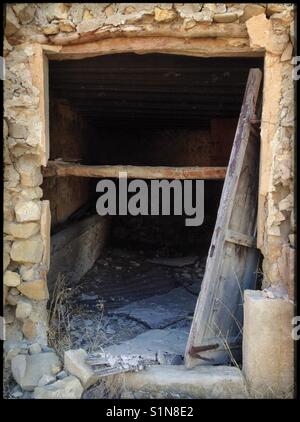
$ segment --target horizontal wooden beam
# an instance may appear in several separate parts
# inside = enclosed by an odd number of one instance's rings
[[[225,240],[229,242],[248,247],[252,248],[256,247],[256,241],[255,237],[250,236],[243,233],[236,232],[232,230],[228,230],[225,237]]]
[[[48,166],[43,168],[43,177],[64,176],[72,176],[96,178],[118,178],[120,172],[126,172],[129,179],[135,178],[144,179],[189,179],[212,180],[222,180],[225,178],[227,167],[199,167],[195,166],[191,167],[143,166],[119,165],[102,165],[98,166],[84,165],[59,161],[48,161]]]
[[[182,31],[179,38],[178,33],[174,38],[174,29],[166,31],[155,31],[150,36],[151,31],[147,31],[148,36],[143,36],[132,33],[127,37],[107,38],[107,31],[102,34],[93,34],[92,38],[88,33],[88,42],[83,42],[84,37],[80,37],[76,45],[41,45],[45,52],[51,60],[57,60],[80,59],[108,54],[129,53],[164,53],[189,56],[206,57],[262,57],[264,54],[264,49],[260,47],[250,47],[246,26],[242,27],[243,34],[234,34],[232,24],[227,24],[209,25],[201,25],[201,30],[193,31]],[[214,37],[218,37],[217,41]]]

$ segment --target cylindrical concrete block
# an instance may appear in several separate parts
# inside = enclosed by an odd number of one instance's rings
[[[243,370],[247,383],[250,395],[257,398],[289,398],[293,397],[294,385],[294,342],[292,338],[292,333],[293,303],[287,300],[280,298],[273,299],[266,297],[262,291],[246,290],[244,296],[244,318],[243,341]]]

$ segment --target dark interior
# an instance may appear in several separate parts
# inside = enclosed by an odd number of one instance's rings
[[[61,159],[82,164],[106,165],[195,166],[227,166],[247,79],[249,68],[263,66],[262,58],[206,58],[161,54],[150,54],[140,55],[125,53],[78,60],[49,61],[50,134],[51,140],[50,159]],[[208,247],[217,211],[223,183],[222,180],[207,180],[205,184],[205,223],[199,228],[185,228],[181,217],[114,217],[113,227],[122,226],[122,230],[112,230],[112,242],[123,242],[115,237],[131,225],[147,231],[148,244],[155,245],[154,231],[159,230],[161,238],[158,242],[163,243],[169,237],[175,243],[188,246],[195,242],[197,250],[201,243]],[[64,184],[64,188],[56,187],[56,195],[63,191],[62,201],[74,200],[74,195],[84,191],[83,198],[92,203],[96,200],[95,187],[97,180],[69,177],[65,181],[57,180],[56,184]],[[77,124],[82,135],[77,143],[78,128],[70,135],[69,127],[64,121],[64,115],[58,114],[58,106],[71,108],[81,119]],[[61,219],[53,218],[53,229],[68,220],[68,210]],[[133,245],[142,243],[129,232],[127,238]],[[46,194],[51,190],[48,179],[45,183]],[[176,227],[177,237],[171,230]]]
[[[113,54],[83,60],[49,61],[50,137],[50,160],[60,160],[77,165],[95,165],[167,166],[174,169],[186,166],[207,167],[227,167],[249,71],[253,67],[263,67],[262,58],[201,58],[162,54]],[[79,279],[74,277],[73,266],[81,272],[80,251],[89,254],[92,246],[79,239],[63,246],[62,251],[74,242],[76,249],[75,260],[69,262],[69,285],[74,287],[70,301],[79,312],[73,315],[71,331],[74,347],[88,348],[89,341],[84,330],[88,330],[90,338],[97,337],[96,327],[101,326],[101,346],[119,344],[140,335],[150,336],[150,347],[154,343],[151,329],[160,336],[159,329],[169,329],[163,336],[166,349],[182,358],[196,302],[201,286],[207,254],[219,206],[224,179],[204,181],[204,223],[197,227],[186,227],[185,216],[114,216],[109,218],[109,231],[104,245],[92,264],[84,270]],[[44,198],[50,200],[53,238],[71,226],[76,227],[96,213],[96,202],[99,195],[96,191],[97,178],[72,176],[64,177],[44,177],[43,186]],[[144,321],[125,313],[121,315],[118,310],[130,303],[143,309]],[[51,260],[49,278],[56,279],[55,257]],[[66,254],[59,262],[63,264],[70,257]],[[160,315],[151,317],[152,312],[161,309]],[[176,259],[171,266],[163,260]],[[116,309],[115,314],[110,314],[109,309]]]

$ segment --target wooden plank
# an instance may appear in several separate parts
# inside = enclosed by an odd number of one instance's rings
[[[144,54],[149,53],[164,53],[191,56],[210,57],[262,57],[264,53],[264,49],[260,47],[250,47],[248,37],[242,38],[220,38],[220,23],[214,30],[214,36],[210,35],[211,38],[194,36],[189,38],[188,43],[186,37],[188,32],[184,30],[182,38],[174,37],[174,31],[170,31],[170,36],[163,35],[142,37],[131,34],[129,38],[124,37],[108,38],[96,41],[88,42],[82,42],[82,37],[80,42],[76,45],[54,46],[44,45],[43,47],[51,60],[57,60],[80,59],[108,54],[129,53],[140,53]],[[229,30],[227,23],[226,30]],[[97,37],[102,37],[98,33]],[[213,37],[219,37],[217,40]]]
[[[232,230],[228,230],[226,234],[225,240],[229,242],[248,247],[255,247],[256,245],[256,241],[255,237],[246,235],[243,233],[236,232]]]
[[[127,178],[154,179],[194,179],[217,180],[221,180],[225,178],[227,167],[171,167],[159,166],[160,167],[149,166],[113,165],[113,166],[108,165],[98,166],[82,165],[74,163],[69,163],[58,161],[49,161],[47,167],[42,170],[44,177],[63,176],[74,176],[98,178],[118,178],[120,172],[127,172]]]
[[[185,363],[187,367],[192,367],[198,364],[212,364],[227,363],[235,358],[240,351],[242,331],[243,303],[243,290],[249,288],[255,288],[256,273],[259,257],[258,250],[252,247],[252,241],[256,233],[256,223],[258,180],[259,152],[259,139],[251,128],[251,121],[255,115],[256,107],[262,75],[260,69],[251,69],[249,75],[243,102],[222,193],[215,227],[209,251],[201,290],[196,307],[185,355]],[[201,357],[193,352],[214,344],[219,344],[214,349],[201,351]]]
[[[48,70],[48,59],[46,55],[42,46],[38,44],[33,44],[33,54],[31,58],[29,63],[32,76],[32,81],[34,86],[38,88],[39,92],[39,106],[37,110],[41,124],[40,137],[40,143],[39,145],[41,161],[42,166],[46,166],[48,161],[50,152],[49,135],[49,93]]]

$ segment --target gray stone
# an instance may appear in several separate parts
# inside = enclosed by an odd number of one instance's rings
[[[16,308],[16,318],[20,320],[24,320],[29,317],[32,311],[32,305],[29,300],[28,300],[25,298],[20,298],[18,301]]]
[[[146,360],[153,361],[153,362],[157,360],[157,354],[159,351],[160,356],[165,353],[172,355],[179,355],[183,357],[188,336],[188,331],[180,329],[169,329],[159,330],[153,329],[141,334],[132,339],[117,345],[113,345],[105,348],[105,352],[111,353],[113,355],[125,355],[129,354],[142,356]]]
[[[139,394],[139,398],[171,398],[216,399],[237,399],[248,398],[248,394],[244,378],[240,370],[236,367],[220,366],[198,366],[192,369],[186,369],[183,365],[173,366],[167,366],[159,365],[146,368],[144,371],[122,374],[124,383],[126,390],[133,393],[136,398],[137,391]]]
[[[29,353],[32,354],[41,353],[42,349],[39,343],[33,343],[29,348]]]
[[[5,360],[6,362],[10,362],[14,357],[21,353],[21,349],[18,347],[14,347],[12,348],[7,352],[5,356]]]
[[[54,349],[48,346],[43,346],[42,349],[43,352],[54,352]]]
[[[59,380],[49,385],[41,387],[36,387],[34,390],[34,398],[37,399],[80,399],[84,390],[80,382],[76,377],[71,375],[61,380]]]
[[[62,370],[64,371],[61,371],[57,374],[56,375],[57,379],[61,380],[67,377],[69,375],[65,372],[67,371]]]
[[[23,396],[23,393],[19,386],[18,385],[16,386],[12,389],[11,396],[14,398],[19,398]]]
[[[113,311],[114,314],[127,315],[132,318],[147,325],[150,328],[164,328],[177,321],[185,318],[194,312],[197,299],[198,298],[182,287],[178,287],[163,295],[156,295],[149,298],[131,303]]]
[[[38,386],[44,386],[52,383],[56,381],[56,377],[52,375],[46,374],[44,374],[40,379],[38,383]]]
[[[60,371],[61,365],[57,356],[55,353],[39,353],[41,354],[27,355],[19,355],[13,358],[11,366],[13,376],[16,382],[20,385],[23,390],[28,391],[33,391],[36,386],[43,375],[53,375]]]

